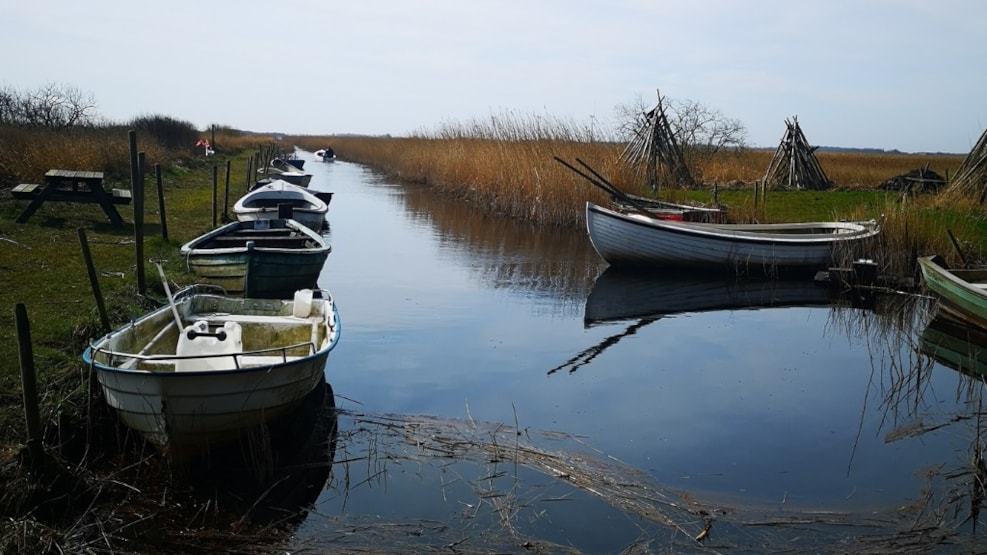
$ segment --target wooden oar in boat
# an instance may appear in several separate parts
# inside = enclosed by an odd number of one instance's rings
[[[641,204],[618,189],[609,184],[606,184],[595,179],[568,163],[558,157],[553,157],[556,161],[565,166],[599,188],[613,196],[617,197],[643,214],[652,218],[658,219],[656,215]],[[589,166],[577,158],[577,161],[582,164],[595,173]]]

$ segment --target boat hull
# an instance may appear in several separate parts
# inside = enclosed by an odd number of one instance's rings
[[[180,252],[186,260],[188,268],[199,277],[201,282],[221,287],[231,294],[263,298],[287,298],[299,289],[316,287],[318,278],[331,251],[331,247],[326,240],[313,230],[293,220],[235,221],[197,238],[182,246]],[[265,224],[272,226],[287,226],[307,239],[311,246],[296,248],[264,246],[261,239],[229,247],[218,245],[213,242],[217,237],[228,236],[242,229],[255,230]]]
[[[691,223],[662,220],[624,213],[587,203],[586,221],[589,237],[595,250],[611,265],[677,268],[698,268],[712,270],[771,274],[779,270],[821,268],[831,264],[835,251],[841,248],[850,249],[853,245],[878,234],[878,227],[846,222],[817,222],[801,224],[759,224],[744,225]]]
[[[987,329],[987,269],[949,269],[937,257],[931,256],[918,259],[926,287],[941,298],[940,309],[957,317]]]
[[[181,458],[235,440],[252,429],[271,422],[299,406],[309,393],[325,379],[327,360],[339,337],[338,311],[327,292],[323,298],[310,301],[257,299],[238,299],[212,294],[179,294],[174,305],[184,325],[201,319],[217,326],[235,321],[243,330],[242,351],[213,354],[204,351],[192,356],[177,357],[181,340],[171,307],[165,306],[94,342],[83,354],[83,361],[93,369],[109,406],[113,408],[121,422],[170,455]],[[296,303],[309,302],[307,314],[294,315]]]
[[[233,213],[239,221],[273,220],[281,217],[281,205],[288,204],[291,208],[291,218],[316,231],[322,229],[328,209],[328,204],[318,196],[301,187],[294,185],[282,180],[278,180],[259,186],[243,196],[234,204]]]

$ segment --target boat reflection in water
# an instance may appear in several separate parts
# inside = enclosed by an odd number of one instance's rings
[[[929,322],[920,337],[920,350],[943,365],[971,377],[981,379],[987,376],[987,330],[962,322],[941,312]]]
[[[215,518],[220,521],[225,518],[233,518],[244,531],[276,528],[282,530],[294,529],[303,522],[330,478],[338,439],[337,413],[332,386],[323,380],[304,400],[298,409],[269,425],[259,428],[244,439],[221,450],[213,450],[207,456],[189,461],[174,470],[185,478],[180,482],[193,488],[195,495],[189,502],[194,505],[204,502],[216,504]],[[229,538],[207,538],[191,535],[189,541],[196,543],[196,550],[204,548],[204,543],[216,540],[215,550],[225,552],[236,546]],[[271,541],[279,541],[275,535]],[[214,523],[216,529],[222,528]]]
[[[551,374],[566,368],[571,372],[588,363],[608,348],[641,328],[669,315],[722,310],[753,310],[776,307],[807,306],[828,306],[834,297],[833,291],[808,279],[743,279],[693,272],[646,272],[608,267],[595,281],[586,299],[584,311],[584,327],[620,322],[631,322],[625,329],[580,352],[562,364],[547,372]]]
[[[791,280],[775,279],[752,280],[685,272],[656,274],[608,268],[596,280],[586,300],[584,318],[587,327],[599,323],[641,318],[653,318],[680,313],[719,310],[736,310],[791,306],[825,306],[831,302],[832,291],[808,279]]]
[[[960,409],[940,415],[938,419],[931,418],[918,420],[916,426],[906,427],[903,435],[922,436],[930,432],[947,429],[957,437],[967,439],[967,447],[954,450],[955,459],[939,470],[949,487],[942,507],[935,507],[940,514],[951,515],[969,530],[970,542],[977,542],[978,524],[983,527],[982,508],[987,499],[987,462],[984,457],[987,443],[987,422],[984,417],[984,386],[987,382],[987,330],[954,316],[940,305],[935,315],[920,334],[918,345],[919,352],[941,366],[957,371],[963,376],[957,387],[956,396]],[[921,384],[923,380],[913,377],[908,381]],[[927,389],[916,385],[915,389]]]

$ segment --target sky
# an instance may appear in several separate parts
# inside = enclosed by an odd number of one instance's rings
[[[745,125],[749,146],[775,148],[786,132],[785,120],[796,117],[810,145],[929,152],[969,153],[987,126],[987,73],[982,66],[987,47],[987,3],[980,0],[828,0],[821,2],[774,0],[291,0],[89,0],[7,0],[0,4],[0,86],[26,92],[57,82],[93,97],[100,117],[123,123],[137,116],[162,115],[192,123],[204,130],[214,123],[252,131],[320,135],[351,133],[404,136],[511,113],[521,119],[545,117],[608,130],[618,124],[617,106],[654,106],[658,93],[669,99],[699,103]]]

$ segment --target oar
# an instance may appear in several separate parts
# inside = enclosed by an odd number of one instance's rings
[[[611,183],[594,169],[581,159],[577,157],[576,161],[594,175],[598,179],[612,190],[618,196],[623,198],[627,201],[631,201],[633,199],[618,189]]]
[[[604,184],[591,177],[572,165],[557,157],[553,158],[594,185],[615,197],[619,198],[639,211],[643,214],[649,217],[656,218],[655,214],[650,211],[639,203],[611,185]]]
[[[182,322],[179,314],[166,277],[160,262],[154,261],[155,264],[158,270],[166,294],[178,329],[180,334],[182,328]]]
[[[614,191],[617,196],[633,206],[637,207],[639,210],[643,210],[646,215],[653,216],[653,213],[648,210],[641,204],[637,202],[633,198],[619,190],[605,178],[581,159],[577,157],[575,160],[588,170],[595,176]]]

